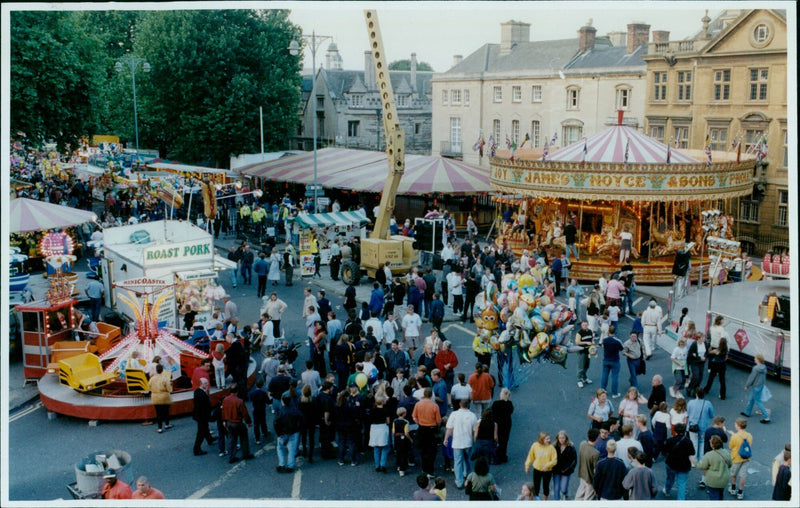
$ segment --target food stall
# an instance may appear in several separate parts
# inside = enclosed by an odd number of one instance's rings
[[[128,305],[117,306],[117,299],[124,290],[117,288],[118,284],[132,279],[144,278],[163,281],[166,286],[176,286],[168,300],[161,305],[158,320],[159,326],[177,330],[182,324],[178,317],[187,311],[189,306],[198,313],[196,320],[202,323],[210,319],[215,303],[224,293],[216,283],[218,271],[228,269],[235,269],[235,264],[215,252],[212,235],[200,228],[184,221],[163,220],[146,223],[110,228],[104,230],[104,246],[105,256],[101,261],[103,279],[106,290],[106,305],[118,310],[132,322],[136,320],[135,312]]]
[[[337,238],[345,241],[354,236],[364,239],[366,232],[364,225],[370,221],[364,214],[353,211],[313,214],[301,213],[289,219],[296,222],[300,228],[299,240],[300,266],[302,276],[310,276],[315,274],[315,268],[313,260],[314,256],[313,252],[315,243],[321,258],[321,264],[327,264],[330,259],[330,250],[326,245]]]

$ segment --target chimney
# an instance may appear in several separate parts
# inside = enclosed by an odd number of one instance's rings
[[[709,28],[709,24],[711,19],[708,15],[708,10],[706,10],[703,18],[701,18],[702,26],[702,30],[700,38],[705,40],[710,38]]]
[[[649,33],[650,25],[635,22],[627,25],[627,49],[626,53],[629,54],[633,53],[640,45],[649,43]]]
[[[664,43],[669,42],[669,37],[670,31],[657,30],[652,32],[652,42],[657,43]]]
[[[621,47],[626,45],[626,32],[619,31],[615,32],[611,32],[607,34],[607,36],[614,47]]]
[[[593,49],[597,30],[592,26],[592,19],[589,19],[586,25],[582,27],[578,30],[579,40],[579,52],[583,53],[592,49]]]
[[[365,58],[365,62],[364,83],[368,90],[374,90],[377,86],[376,81],[375,70],[373,61],[371,51],[365,51],[364,54]]]
[[[530,24],[519,21],[509,20],[510,21],[501,24],[501,39],[500,54],[503,55],[510,53],[514,45],[521,42],[530,42]]]
[[[411,87],[414,92],[418,91],[417,90],[417,62],[416,53],[411,53],[410,68],[410,75]]]
[[[451,65],[455,66],[461,63],[463,59],[463,56],[461,55],[453,55],[453,64]]]

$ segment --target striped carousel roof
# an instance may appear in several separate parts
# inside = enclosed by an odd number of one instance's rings
[[[405,159],[405,172],[400,182],[397,193],[401,195],[415,195],[433,193],[466,194],[491,191],[488,170],[449,158],[406,154]],[[367,192],[382,192],[388,173],[386,154],[382,152],[335,148],[325,148],[317,151],[317,182],[326,188],[339,188]],[[313,153],[309,152],[277,160],[249,165],[238,169],[243,175],[304,184],[310,184],[314,182]]]
[[[587,138],[581,140],[555,152],[548,159],[553,161],[582,162],[584,155],[584,146],[586,146],[586,162],[624,163],[625,158],[626,143],[629,147],[628,158],[628,163],[665,163],[668,149],[667,145],[647,136],[641,132],[624,125],[614,125],[606,130]],[[673,148],[670,151],[670,162],[674,164],[699,163],[699,161]]]

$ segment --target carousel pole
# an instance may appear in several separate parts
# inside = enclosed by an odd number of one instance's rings
[[[648,260],[649,264],[651,260],[651,256],[653,241],[653,236],[652,232],[653,226],[653,201],[650,202],[649,226],[649,237]]]

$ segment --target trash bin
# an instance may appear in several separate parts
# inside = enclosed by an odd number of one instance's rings
[[[79,491],[85,495],[96,494],[100,493],[105,483],[104,476],[106,469],[113,469],[117,475],[118,480],[123,481],[129,485],[133,486],[134,479],[131,464],[131,456],[127,452],[119,450],[108,451],[92,453],[75,464],[76,486]]]

